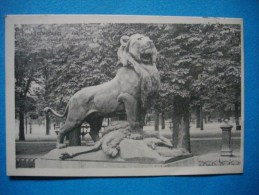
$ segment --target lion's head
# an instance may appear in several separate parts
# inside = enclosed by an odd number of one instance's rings
[[[139,34],[135,34],[131,36],[122,36],[120,40],[121,45],[118,51],[118,64],[122,64],[124,66],[133,67],[138,75],[140,76],[141,82],[140,88],[141,90],[141,97],[142,107],[146,108],[150,99],[149,97],[158,92],[160,84],[160,78],[159,73],[156,67],[157,51],[153,42],[149,37]]]
[[[139,34],[135,34],[131,36],[122,36],[120,40],[121,45],[118,51],[118,60],[123,66],[127,66],[132,63],[132,58],[138,63],[146,65],[154,65],[156,61],[157,53],[157,51],[153,42],[149,37]]]

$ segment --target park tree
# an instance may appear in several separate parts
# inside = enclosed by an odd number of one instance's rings
[[[35,104],[34,93],[36,89],[31,87],[38,81],[37,74],[37,70],[38,66],[37,62],[39,55],[33,44],[27,44],[31,41],[29,35],[33,32],[29,30],[31,29],[20,25],[16,25],[15,28],[15,86],[15,105],[16,112],[19,116],[19,140],[25,140],[25,134],[24,129],[25,125],[24,123],[27,112],[35,110]]]
[[[195,106],[199,109],[198,116],[200,116],[204,107],[209,111],[218,110],[223,111],[236,101],[238,106],[240,103],[240,26],[234,25],[210,24],[183,24],[179,25],[168,25],[162,26],[164,34],[156,39],[157,46],[159,53],[158,68],[159,66],[162,85],[161,93],[162,97],[166,97],[165,101],[172,100],[165,105],[172,108],[173,134],[173,144],[175,147],[184,148],[190,152],[189,122],[190,120],[190,107]]]
[[[218,112],[223,118],[227,118],[232,115],[231,111],[235,106],[235,115],[239,116],[240,110],[239,105],[241,105],[240,98],[241,100],[241,51],[240,30],[240,26],[236,25],[229,25],[216,24],[212,25],[207,25],[203,32],[204,37],[203,40],[206,40],[206,47],[202,47],[202,44],[198,46],[203,56],[199,59],[199,63],[202,64],[202,71],[194,82],[193,95],[200,98],[196,98],[196,105],[200,106],[202,111],[206,114],[212,112]],[[236,122],[238,123],[238,117],[236,117]]]

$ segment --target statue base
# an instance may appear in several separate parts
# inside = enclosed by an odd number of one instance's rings
[[[61,149],[55,149],[51,151],[47,154],[40,158],[35,161],[35,168],[123,168],[146,167],[169,167],[192,166],[197,166],[198,162],[197,157],[180,149],[173,149],[161,146],[157,146],[154,148],[147,146],[146,140],[137,140],[125,139],[120,143],[120,147],[119,154],[114,158],[109,156],[102,150],[95,151],[79,155],[65,160],[61,160],[60,157],[62,153],[79,153],[87,150],[88,146],[79,146],[69,147]]]
[[[105,162],[100,161],[80,160],[74,160],[76,159],[62,161],[57,159],[57,160],[36,159],[35,164],[35,168],[134,168],[163,167],[177,167],[194,166],[198,166],[198,161],[196,156],[191,157],[180,160],[178,159],[173,162],[167,163],[148,164],[138,163],[134,163],[115,161],[103,161]]]

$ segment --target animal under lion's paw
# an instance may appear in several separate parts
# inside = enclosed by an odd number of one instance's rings
[[[115,157],[116,157],[119,152],[119,147],[118,146],[114,147],[107,146],[109,147],[105,147],[103,150],[105,154],[109,156],[114,158]]]
[[[131,133],[128,137],[129,139],[138,140],[142,140],[143,139],[143,135],[142,135],[139,133]]]
[[[111,157],[116,157],[119,152],[119,145],[122,140],[128,136],[129,136],[130,132],[129,133],[128,129],[119,129],[121,130],[114,131],[107,134],[103,137],[102,145],[102,149],[104,152],[106,154]]]

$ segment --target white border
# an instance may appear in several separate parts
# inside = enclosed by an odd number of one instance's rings
[[[7,164],[7,176],[43,176],[92,177],[107,176],[111,177],[122,176],[148,176],[171,175],[187,175],[220,174],[243,173],[244,145],[244,55],[243,24],[243,20],[235,18],[212,18],[190,17],[153,16],[137,16],[115,15],[10,15],[6,17],[5,41],[6,61],[5,71],[6,79],[6,142]],[[242,83],[241,90],[241,127],[241,162],[240,166],[224,166],[202,167],[178,167],[146,168],[107,168],[71,169],[51,169],[43,168],[45,169],[34,168],[36,169],[22,168],[16,169],[15,150],[15,132],[12,130],[15,129],[15,115],[14,70],[14,24],[57,24],[64,23],[64,24],[73,23],[167,23],[178,24],[182,23],[187,24],[215,23],[228,24],[241,24],[241,79]]]

